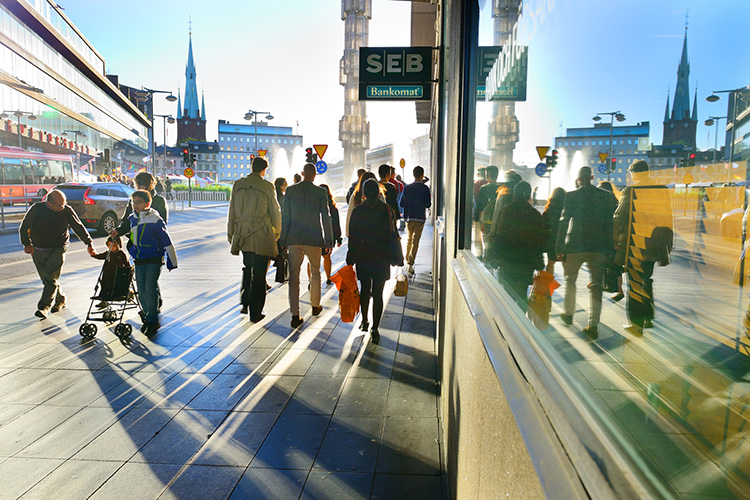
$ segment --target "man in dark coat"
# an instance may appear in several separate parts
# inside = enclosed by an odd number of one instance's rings
[[[530,204],[531,188],[528,183],[522,181],[516,185],[513,192],[514,200],[503,211],[497,225],[497,252],[499,260],[498,274],[502,282],[509,287],[512,296],[525,311],[527,305],[527,291],[533,280],[534,271],[544,267],[543,256],[544,249],[547,241],[549,228],[545,218]]]
[[[398,191],[396,187],[389,182],[391,175],[391,165],[383,164],[378,167],[378,172],[380,179],[380,184],[385,188],[385,202],[393,210],[395,218],[400,220],[400,209],[398,203]]]
[[[615,208],[615,200],[612,194],[592,185],[593,175],[590,167],[582,167],[579,171],[578,178],[579,188],[566,194],[565,201],[558,229],[557,242],[557,260],[563,262],[565,286],[564,312],[561,316],[562,322],[571,326],[575,309],[576,283],[579,270],[583,263],[587,263],[591,277],[589,287],[591,307],[587,325],[582,332],[590,338],[597,338],[602,302],[602,278],[605,261],[614,251],[612,218]]]
[[[492,225],[492,218],[494,211],[494,203],[497,196],[497,190],[500,184],[497,182],[498,174],[498,168],[493,165],[486,167],[486,175],[487,179],[483,185],[478,189],[476,197],[474,211],[474,216],[478,223],[481,233],[480,239],[483,240],[483,250],[482,257],[486,258],[489,249],[487,246],[489,233]]]

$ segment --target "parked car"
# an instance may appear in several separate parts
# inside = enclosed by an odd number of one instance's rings
[[[107,234],[118,226],[123,216],[131,195],[135,191],[128,186],[118,183],[93,182],[95,183],[65,183],[55,187],[67,196],[67,202],[73,209],[86,227],[97,229],[103,234]]]

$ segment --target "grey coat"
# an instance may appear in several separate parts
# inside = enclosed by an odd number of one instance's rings
[[[279,205],[276,200],[275,189],[273,184],[263,179],[260,175],[253,173],[235,182],[232,189],[227,224],[227,234],[231,247],[231,253],[237,255],[241,251],[253,252],[265,256],[274,257],[278,256],[277,240],[281,230],[281,214]]]
[[[327,194],[326,189],[316,186],[311,181],[303,181],[287,188],[284,201],[281,236],[279,242],[282,247],[287,247],[293,245],[304,245],[322,248],[333,248],[332,224],[328,206]]]

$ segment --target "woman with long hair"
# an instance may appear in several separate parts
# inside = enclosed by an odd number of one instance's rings
[[[547,202],[543,215],[546,219],[550,229],[548,240],[546,247],[547,259],[546,271],[554,275],[554,267],[556,260],[556,246],[559,223],[566,195],[566,191],[561,187],[557,187],[552,192]]]
[[[364,197],[363,186],[366,181],[370,179],[378,180],[374,173],[370,172],[365,172],[359,179],[357,184],[349,201],[346,224],[346,235],[349,236],[349,226],[353,210],[364,201]],[[384,202],[385,198],[384,189],[381,185],[379,188],[380,194],[378,195]]]
[[[274,184],[278,203],[283,209],[283,197],[284,199],[286,189],[288,185],[286,179],[283,177],[279,177],[275,179]]]

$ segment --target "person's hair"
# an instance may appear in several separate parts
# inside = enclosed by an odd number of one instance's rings
[[[329,205],[336,207],[336,204],[329,186],[326,184],[320,184],[320,187],[325,189],[327,193],[328,201]]]
[[[150,192],[146,190],[138,190],[134,192],[133,192],[131,196],[133,198],[139,198],[145,202],[150,204],[152,200],[152,197]]]
[[[147,189],[150,190],[154,189],[155,182],[152,174],[144,171],[139,173],[135,176],[134,180],[137,185],[147,186]]]
[[[364,184],[363,188],[363,192],[366,199],[375,198],[377,197],[380,191],[380,186],[376,179],[368,179]]]
[[[531,196],[531,187],[529,183],[524,181],[519,181],[515,186],[513,192],[515,201],[516,200],[528,201]]]
[[[551,208],[554,208],[558,206],[563,206],[566,195],[565,189],[561,187],[556,187],[552,192],[545,206],[545,211]]]
[[[302,180],[302,176],[298,173],[295,173],[293,177],[293,179],[294,183],[298,183]]]
[[[591,168],[587,166],[584,166],[579,169],[577,179],[586,180],[590,180],[592,176],[592,172]]]
[[[629,172],[645,172],[649,171],[649,167],[646,161],[642,160],[637,160],[631,164],[629,168]]]
[[[371,172],[367,172],[361,176],[350,199],[350,210],[355,207],[361,204],[363,200],[363,185],[367,180],[372,179],[377,181],[375,174]]]
[[[613,186],[610,181],[608,181],[602,180],[604,181],[600,181],[597,187],[601,189],[605,190],[613,194],[614,194],[614,190]]]
[[[383,179],[387,179],[390,175],[391,169],[390,165],[386,164],[381,164],[378,168],[378,173],[380,178]]]
[[[497,166],[491,165],[486,167],[486,171],[488,179],[496,180],[499,174],[499,171]]]
[[[288,183],[284,177],[279,177],[274,180],[275,189],[276,189],[277,198],[281,196],[282,195],[282,191],[281,190],[284,183]]]
[[[265,158],[260,156],[256,156],[252,161],[251,167],[253,173],[259,173],[268,168],[268,162]]]
[[[424,168],[420,166],[416,166],[413,170],[413,175],[415,178],[415,179],[423,176],[424,174]]]
[[[367,170],[363,168],[359,168],[357,171],[357,177],[360,178],[363,174],[367,172]]]
[[[317,173],[315,165],[311,163],[306,163],[303,168],[303,176],[313,176]]]
[[[505,178],[507,183],[512,187],[514,186],[523,180],[521,176],[514,170],[511,169],[505,172]]]

